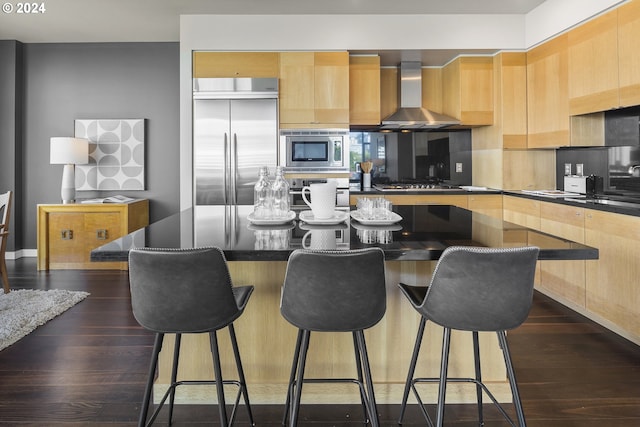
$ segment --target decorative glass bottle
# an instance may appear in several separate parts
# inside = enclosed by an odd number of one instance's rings
[[[268,170],[267,166],[260,167],[259,178],[254,187],[254,217],[257,219],[271,219],[273,212],[273,201],[272,188],[268,178]]]
[[[289,192],[290,188],[289,184],[284,177],[284,171],[282,166],[277,166],[275,179],[272,185],[273,201],[273,217],[279,219],[286,218],[290,210],[290,196]]]

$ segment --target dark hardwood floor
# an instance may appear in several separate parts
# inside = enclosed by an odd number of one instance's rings
[[[131,314],[127,272],[69,271],[36,272],[35,258],[7,261],[12,288],[85,290],[91,293],[88,298],[0,353],[0,426],[131,426],[136,424],[153,337],[138,327]],[[640,427],[640,348],[537,293],[529,319],[523,326],[508,335],[528,423],[531,427]],[[361,426],[362,412],[359,406],[308,406],[302,408],[300,426]],[[217,425],[217,413],[214,405],[202,406],[180,405],[175,414],[174,426]],[[477,425],[474,405],[447,406],[445,424],[458,427]],[[253,406],[257,426],[275,426],[280,424],[282,406]],[[394,405],[379,405],[382,426],[397,425],[398,407]],[[413,405],[408,410],[404,426],[425,425],[417,408]],[[493,408],[486,406],[486,426],[505,426]],[[240,421],[246,420],[246,412],[241,408]]]

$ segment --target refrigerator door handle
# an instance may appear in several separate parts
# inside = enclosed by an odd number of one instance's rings
[[[232,149],[233,161],[234,166],[232,170],[233,175],[232,180],[232,204],[237,205],[238,194],[237,193],[238,168],[238,146],[237,135],[235,132],[233,135]]]
[[[223,196],[223,202],[226,206],[229,202],[228,197],[229,190],[230,192],[229,186],[229,182],[230,166],[231,168],[229,157],[228,139],[228,135],[225,131],[224,136],[224,160],[223,183],[223,189],[224,187]]]

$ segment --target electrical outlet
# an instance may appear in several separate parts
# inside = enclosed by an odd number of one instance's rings
[[[456,173],[462,173],[463,171],[463,164],[461,163],[456,163],[455,168]]]
[[[568,176],[572,174],[572,167],[571,163],[565,163],[564,166],[564,175]]]

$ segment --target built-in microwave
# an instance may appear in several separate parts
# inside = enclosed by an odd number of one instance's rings
[[[287,171],[330,171],[349,172],[349,129],[285,129],[280,131],[280,164],[285,166]]]

